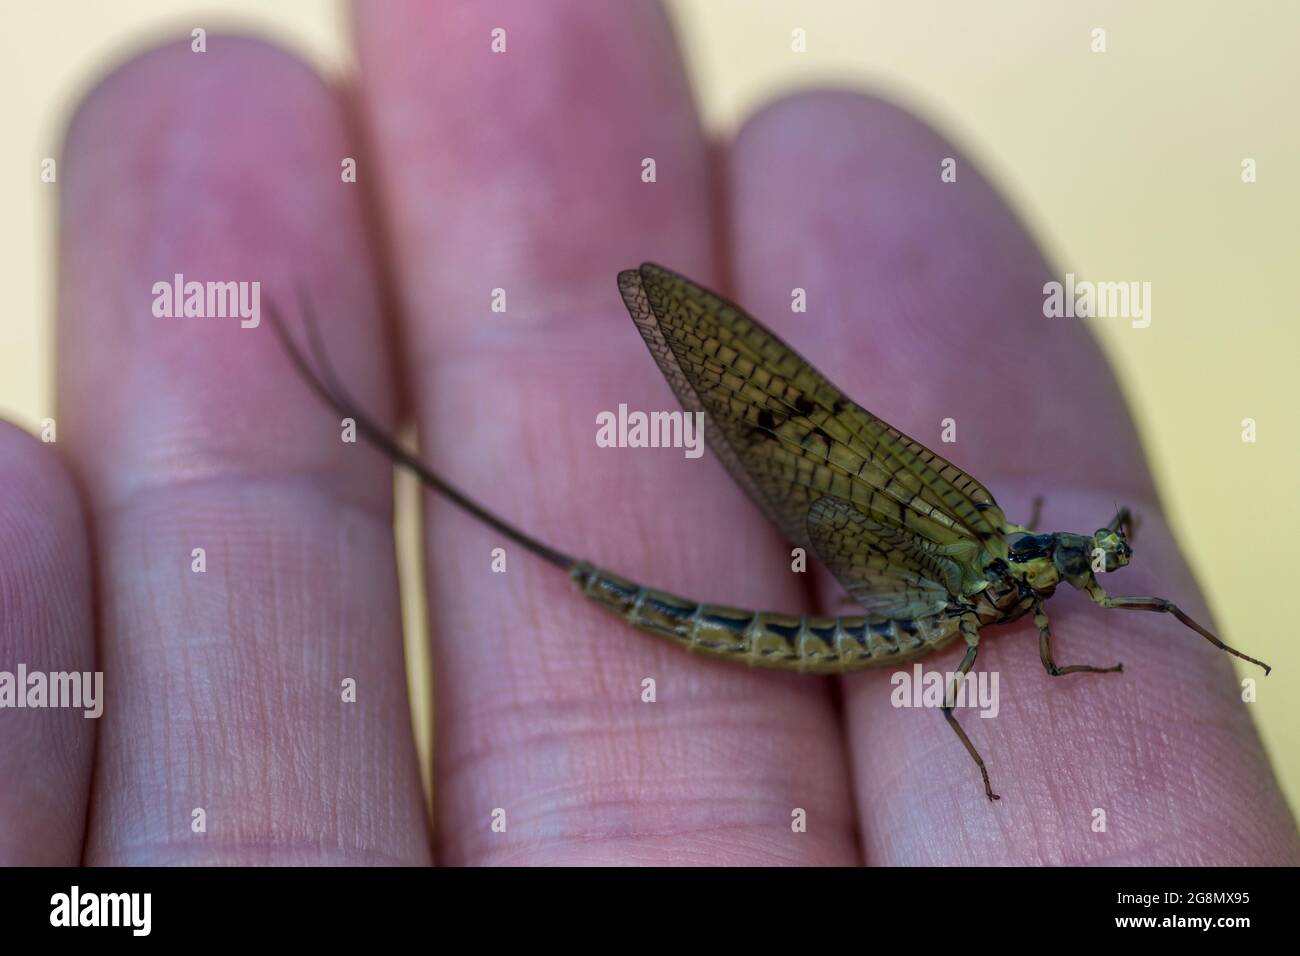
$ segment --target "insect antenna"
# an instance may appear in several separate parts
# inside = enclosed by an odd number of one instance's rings
[[[299,374],[317,396],[340,415],[354,420],[360,433],[394,462],[414,473],[422,482],[474,518],[502,534],[531,553],[568,572],[577,564],[575,559],[537,540],[498,517],[435,473],[416,456],[402,446],[396,438],[375,422],[350,395],[333,369],[315,321],[310,298],[305,288],[297,286],[297,294],[309,345],[316,364],[315,369],[293,339],[275,302],[268,299],[268,314],[272,327]]]

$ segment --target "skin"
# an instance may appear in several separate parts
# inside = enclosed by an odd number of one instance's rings
[[[110,699],[95,726],[58,711],[0,713],[0,768],[27,768],[0,801],[0,862],[207,863],[1296,864],[1298,837],[1224,655],[1165,616],[1101,610],[1072,592],[1050,602],[1059,663],[1125,663],[1124,675],[1046,675],[1030,618],[983,634],[978,667],[1001,673],[1001,716],[965,721],[1003,799],[991,807],[969,759],[938,712],[893,709],[887,671],[832,681],[698,660],[611,621],[551,568],[512,549],[506,577],[486,573],[495,538],[440,501],[425,498],[428,591],[437,676],[436,809],[426,824],[407,710],[387,463],[367,446],[340,444],[335,420],[299,382],[267,326],[152,318],[150,284],[168,275],[258,277],[283,301],[295,279],[311,289],[336,368],[358,399],[390,428],[403,410],[417,418],[424,458],[534,535],[651,584],[707,600],[790,611],[838,601],[823,577],[791,575],[787,547],[711,459],[596,449],[591,424],[600,409],[675,407],[616,295],[615,272],[646,259],[668,263],[746,305],[866,408],[918,436],[953,415],[961,442],[943,450],[990,488],[1015,521],[1045,492],[1044,528],[1093,532],[1124,501],[1143,518],[1133,565],[1106,583],[1114,593],[1163,595],[1210,621],[1165,523],[1129,416],[1084,323],[1042,320],[1043,258],[1014,216],[958,151],[904,111],[860,95],[819,91],[785,98],[752,116],[734,141],[711,149],[701,133],[666,19],[654,6],[515,3],[490,10],[386,1],[354,12],[359,85],[335,92],[287,53],[255,41],[214,36],[202,58],[180,44],[139,56],[102,80],[76,109],[62,154],[57,449],[0,430],[0,592],[22,594],[18,612],[0,617],[0,660],[99,662]],[[486,54],[491,27],[509,27],[508,56]],[[339,184],[341,156],[359,156],[360,185]],[[943,156],[959,157],[959,186],[939,184]],[[357,678],[359,703],[339,704],[341,677]],[[810,312],[790,313],[791,287],[809,289]],[[644,155],[657,158],[659,183],[638,182]],[[496,286],[509,289],[507,316],[487,310]],[[207,548],[207,575],[190,573],[190,550]],[[791,808],[807,810],[808,833],[790,833]],[[192,808],[207,810],[207,834],[190,833]],[[508,833],[488,831],[495,807],[507,809]],[[644,677],[656,678],[658,703],[639,702]],[[962,652],[954,647],[929,662],[952,671]],[[1091,831],[1093,807],[1107,810],[1107,833]]]

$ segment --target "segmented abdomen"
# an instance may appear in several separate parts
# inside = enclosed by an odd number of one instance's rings
[[[755,666],[827,673],[889,666],[921,657],[942,646],[959,633],[958,619],[941,615],[912,622],[860,616],[833,617],[797,616],[697,603],[666,592],[648,588],[580,561],[569,573],[586,597],[617,614],[634,627],[668,638],[694,652],[748,663]]]

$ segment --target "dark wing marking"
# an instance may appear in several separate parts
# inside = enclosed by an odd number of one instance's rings
[[[625,302],[650,351],[686,410],[706,412],[705,438],[735,479],[792,542],[808,546],[807,517],[814,502],[827,495],[844,500],[881,526],[900,526],[929,541],[948,548],[950,558],[966,566],[969,575],[980,572],[982,554],[1005,558],[1004,517],[990,493],[970,476],[855,404],[790,348],[742,310],[684,278],[653,264],[619,274],[619,286]]]

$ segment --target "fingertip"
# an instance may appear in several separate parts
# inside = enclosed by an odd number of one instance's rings
[[[815,88],[802,90],[777,97],[763,104],[747,117],[736,136],[736,147],[741,148],[775,137],[786,139],[792,134],[806,134],[805,144],[838,149],[869,137],[876,148],[875,134],[887,130],[902,138],[913,141],[924,139],[936,144],[944,142],[942,137],[912,111],[889,99],[876,95],[835,88]],[[833,127],[837,132],[836,138],[827,138],[826,130]]]
[[[1047,483],[1076,476],[1088,462],[1115,461],[1106,476],[1108,490],[1149,496],[1151,479],[1115,380],[1085,323],[1046,319],[1043,288],[1052,270],[1016,211],[960,148],[910,110],[885,99],[842,91],[810,91],[786,97],[762,108],[745,124],[729,157],[729,239],[737,298],[869,410],[932,448],[941,436],[936,424],[948,419],[971,423],[952,459],[994,490],[989,480],[1030,474]],[[791,309],[792,288],[803,290],[804,308]],[[1070,421],[1071,441],[1061,441],[1061,421]]]
[[[81,504],[71,474],[52,443],[44,442],[15,424],[0,419],[0,487],[5,491],[0,497],[0,516],[17,523],[36,521],[58,525],[69,524],[79,526],[82,520]]]
[[[211,122],[221,122],[221,105],[229,102],[230,84],[257,88],[269,75],[288,96],[317,96],[330,91],[321,78],[307,63],[286,48],[253,35],[214,33],[206,35],[202,51],[196,50],[189,34],[128,54],[97,77],[74,101],[64,127],[61,155],[65,158],[102,158],[103,145],[120,142],[129,147],[134,140],[124,134],[128,125],[133,134],[152,128],[155,139],[166,140],[181,105],[194,105],[196,92],[203,91],[202,99],[212,103],[213,111],[205,117]]]
[[[86,94],[67,125],[62,193],[60,310],[57,347],[59,389],[71,457],[87,479],[87,499],[94,510],[136,494],[150,472],[189,480],[263,468],[303,426],[321,418],[317,401],[295,383],[273,331],[257,335],[266,304],[292,310],[291,283],[307,284],[328,308],[321,313],[344,375],[380,414],[391,404],[363,196],[344,173],[359,151],[336,92],[293,52],[252,37],[211,33],[201,53],[179,40],[147,50],[113,68]],[[366,475],[367,499],[385,507],[387,492]],[[305,469],[330,467],[338,462],[319,458],[302,464]],[[191,315],[189,302],[194,288],[207,293]],[[323,443],[315,446],[322,454],[339,448]]]

